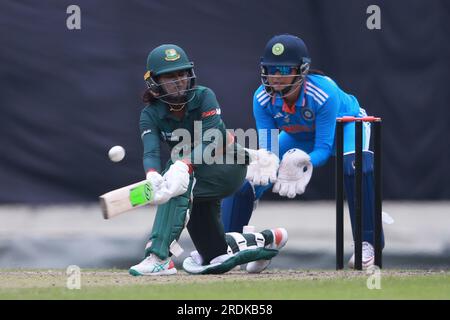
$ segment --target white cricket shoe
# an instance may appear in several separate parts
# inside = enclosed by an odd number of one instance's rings
[[[159,259],[156,255],[152,254],[145,258],[142,262],[134,266],[129,269],[129,273],[134,276],[152,275],[169,275],[176,274],[177,271],[173,262],[170,257],[164,260]]]
[[[276,249],[280,250],[283,246],[284,247],[288,239],[288,234],[286,229],[282,228],[276,228],[271,230],[274,240],[270,245],[264,246],[269,249]],[[270,260],[260,260],[249,262],[246,267],[246,271],[250,273],[259,273],[266,269],[271,262],[271,258]]]
[[[362,244],[362,265],[363,269],[366,269],[373,265],[374,265],[375,260],[374,247],[368,242],[364,241]],[[349,268],[355,268],[355,254],[353,254],[348,263]]]

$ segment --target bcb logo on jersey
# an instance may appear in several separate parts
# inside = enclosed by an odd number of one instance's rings
[[[174,49],[169,49],[165,50],[166,57],[165,58],[166,61],[175,61],[179,59],[180,58],[180,54]]]

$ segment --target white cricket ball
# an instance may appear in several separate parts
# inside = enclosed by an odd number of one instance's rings
[[[125,149],[121,146],[114,146],[109,150],[108,155],[111,161],[116,162],[118,162],[122,160],[125,156]]]

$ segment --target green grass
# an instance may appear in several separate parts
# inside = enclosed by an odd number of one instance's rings
[[[381,281],[381,289],[369,290],[366,285],[367,277],[319,279],[281,280],[247,280],[186,283],[164,283],[112,286],[89,286],[83,287],[79,290],[72,290],[62,287],[22,288],[0,288],[0,299],[226,299],[313,299],[450,299],[450,275],[426,275],[401,277],[391,276],[383,277]]]

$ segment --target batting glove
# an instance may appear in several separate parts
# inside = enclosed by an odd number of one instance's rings
[[[190,174],[192,171],[191,167],[183,161],[178,160],[172,164],[166,172],[163,177],[167,185],[167,188],[172,197],[175,197],[185,193],[188,189],[190,180]]]
[[[158,172],[154,171],[149,171],[146,176],[146,179],[150,181],[152,185],[153,195],[153,199],[151,203],[154,204],[161,204],[165,203],[169,200],[171,199],[171,195],[168,189],[167,188],[167,184],[165,180]]]

